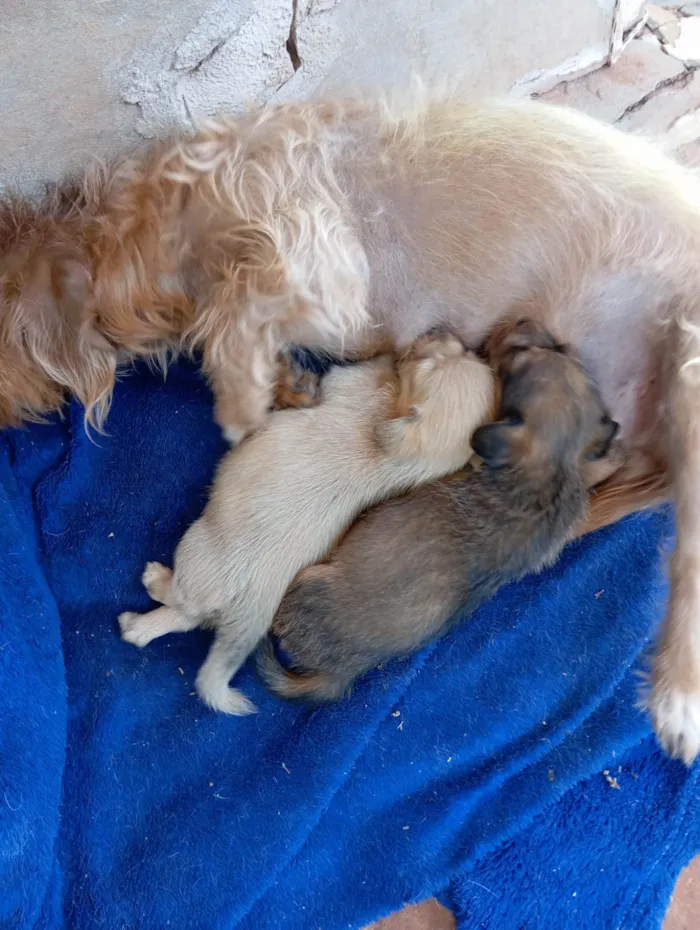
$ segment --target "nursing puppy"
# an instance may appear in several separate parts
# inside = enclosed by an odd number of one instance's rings
[[[441,634],[461,606],[468,615],[504,584],[549,565],[573,536],[586,513],[591,460],[605,456],[618,426],[607,415],[598,393],[579,362],[538,327],[524,321],[498,349],[503,387],[499,422],[479,427],[471,442],[483,462],[482,468],[457,474],[375,507],[352,527],[327,563],[306,568],[283,600],[272,627],[299,672],[285,670],[279,662],[270,639],[259,659],[260,673],[272,691],[284,697],[332,700],[344,695],[357,677],[390,657],[408,653]]]
[[[214,709],[231,714],[246,714],[256,709],[245,696],[228,683],[267,631],[287,587],[299,570],[323,557],[360,511],[373,503],[462,467],[471,456],[470,438],[475,427],[490,415],[494,400],[494,379],[490,369],[450,335],[432,335],[419,340],[397,365],[386,355],[355,366],[334,368],[322,381],[322,403],[310,409],[275,412],[264,429],[223,458],[204,515],[189,529],[177,548],[173,571],[155,562],[147,565],[142,579],[151,597],[165,605],[146,614],[124,613],[119,619],[123,639],[141,646],[166,633],[206,626],[215,628],[215,640],[195,682],[200,697]]]

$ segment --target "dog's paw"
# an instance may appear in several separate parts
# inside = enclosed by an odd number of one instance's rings
[[[214,407],[214,420],[221,429],[226,440],[233,445],[237,445],[266,424],[269,416],[269,408],[272,401],[272,385],[264,389],[259,386],[250,385],[247,392],[238,393],[233,396],[227,394],[217,395]]]
[[[143,615],[135,612],[124,612],[118,618],[121,635],[122,640],[142,648],[151,641],[147,623],[144,622]]]
[[[159,562],[149,562],[146,565],[141,578],[142,583],[150,597],[154,600],[163,603],[167,598],[167,593],[171,586],[173,574],[172,570]]]
[[[646,701],[658,739],[665,751],[672,757],[684,761],[686,765],[691,765],[700,752],[700,692],[687,693],[675,688],[662,688],[657,685],[652,690]]]
[[[249,411],[247,415],[234,404],[220,400],[215,404],[214,417],[215,421],[219,426],[225,439],[233,446],[237,446],[247,437],[255,432],[266,422],[268,412],[266,407],[256,413]]]
[[[227,686],[222,688],[211,688],[205,685],[198,679],[196,683],[196,688],[200,697],[209,707],[218,712],[235,716],[246,716],[257,712],[257,708],[241,691]]]

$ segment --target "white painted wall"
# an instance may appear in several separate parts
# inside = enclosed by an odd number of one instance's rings
[[[637,15],[643,0],[297,0],[273,0],[3,0],[0,21],[0,110],[4,123],[0,139],[0,184],[30,190],[39,182],[80,168],[92,154],[103,157],[177,126],[189,126],[189,113],[233,112],[251,101],[300,98],[322,88],[402,84],[416,71],[428,79],[459,77],[463,87],[476,93],[543,90],[565,75],[592,69],[608,59],[614,39]],[[286,47],[293,21],[300,66],[296,69]]]

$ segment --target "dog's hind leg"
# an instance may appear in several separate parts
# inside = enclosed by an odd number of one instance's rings
[[[670,393],[669,402],[671,462],[676,510],[677,540],[671,563],[671,584],[668,610],[660,636],[647,702],[659,740],[670,754],[690,764],[700,752],[700,326],[696,321],[700,314],[676,317],[671,359],[676,370],[670,372]]]
[[[262,626],[257,623],[238,623],[234,621],[217,627],[215,638],[208,655],[197,676],[196,685],[198,693],[202,700],[215,710],[232,715],[245,715],[256,712],[254,704],[237,689],[229,687],[229,682],[256,647],[269,628],[269,624]]]
[[[143,614],[128,612],[122,613],[118,619],[122,639],[142,648],[153,640],[169,633],[178,632],[187,632],[199,626],[199,620],[192,620],[176,608],[164,606]]]
[[[659,506],[672,499],[672,480],[668,464],[661,460],[647,456],[639,456],[637,461],[632,460],[611,476],[599,483],[595,480],[589,499],[588,516],[576,535],[584,535],[616,522],[629,514]]]

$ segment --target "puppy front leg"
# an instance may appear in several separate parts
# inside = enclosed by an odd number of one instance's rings
[[[673,359],[676,370],[672,374],[669,412],[673,429],[672,440],[674,490],[678,539],[671,563],[671,585],[668,611],[660,637],[652,677],[652,686],[648,703],[658,738],[669,754],[690,764],[700,752],[700,364],[700,329],[681,320],[677,328]]]

